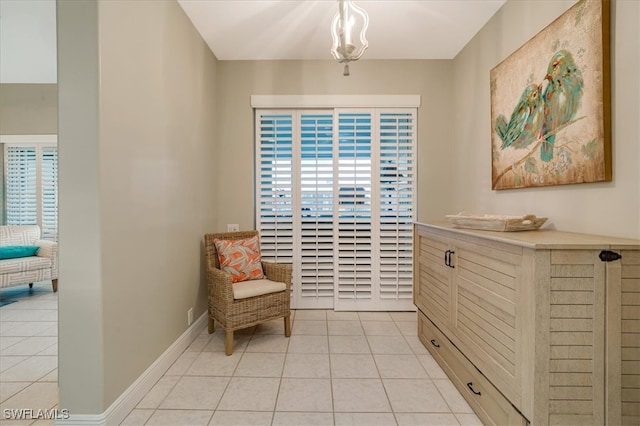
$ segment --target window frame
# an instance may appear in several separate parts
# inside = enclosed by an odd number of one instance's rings
[[[251,97],[254,114],[255,136],[254,146],[255,152],[254,200],[255,224],[256,229],[261,226],[261,191],[263,187],[261,183],[261,163],[264,159],[261,155],[262,143],[260,133],[261,118],[273,114],[291,114],[292,143],[298,128],[301,113],[325,113],[330,110],[334,116],[334,166],[334,185],[338,185],[337,157],[338,143],[338,123],[337,118],[341,112],[370,112],[372,120],[371,141],[374,162],[370,165],[371,179],[379,181],[374,185],[378,192],[382,189],[381,158],[379,154],[380,136],[382,131],[380,117],[382,112],[396,111],[404,113],[411,111],[412,140],[410,161],[412,170],[412,201],[411,208],[413,221],[418,217],[417,187],[418,183],[417,167],[418,153],[418,107],[420,103],[420,95],[380,96],[260,96]],[[371,299],[372,303],[362,303],[358,301],[344,303],[339,300],[339,283],[334,281],[333,294],[331,306],[324,306],[326,299],[317,306],[309,306],[304,303],[301,295],[296,295],[295,287],[292,302],[296,308],[333,308],[337,310],[344,309],[370,309],[395,310],[393,301],[385,300],[381,290],[381,280],[376,271],[371,283],[371,289],[376,295],[376,299]],[[300,188],[293,189],[300,185],[300,168],[303,161],[299,146],[291,146],[290,170],[293,202],[291,206],[292,214],[290,251],[282,261],[295,259],[294,247],[302,248],[300,239],[305,235],[296,213],[301,209],[299,197]],[[371,220],[377,219],[375,228],[383,226],[380,222],[379,212],[374,213],[374,209],[380,209],[381,193],[370,193]],[[379,248],[373,247],[372,261],[380,262]],[[372,242],[381,243],[380,233],[374,230]],[[411,301],[403,304],[402,310],[413,309]],[[334,207],[337,207],[339,197],[334,195]],[[294,272],[300,273],[300,267],[294,266]],[[402,262],[406,264],[406,259],[402,258]]]

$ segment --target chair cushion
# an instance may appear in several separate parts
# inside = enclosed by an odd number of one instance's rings
[[[31,245],[13,245],[9,246],[0,246],[0,259],[9,259],[26,257],[35,256],[40,247]]]
[[[238,282],[233,284],[234,300],[243,299],[271,293],[274,293],[286,290],[286,284],[281,282],[277,282],[266,279]]]
[[[228,240],[214,239],[221,269],[231,274],[233,283],[250,280],[256,280],[264,278],[259,248],[259,242],[258,236],[240,240]]]

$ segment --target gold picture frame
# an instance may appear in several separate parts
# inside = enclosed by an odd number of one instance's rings
[[[612,177],[611,158],[611,94],[610,71],[610,0],[581,0],[490,71],[491,113],[492,184],[493,190],[611,181]]]

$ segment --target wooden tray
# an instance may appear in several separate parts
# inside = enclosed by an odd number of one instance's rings
[[[447,215],[445,216],[454,227],[507,232],[516,231],[536,230],[547,221],[547,217],[537,217],[534,215],[513,216],[499,215],[481,215],[465,213],[460,213],[456,215]]]

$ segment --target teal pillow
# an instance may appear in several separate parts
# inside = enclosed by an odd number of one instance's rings
[[[26,257],[35,256],[40,247],[38,246],[0,246],[0,259],[8,259]]]

